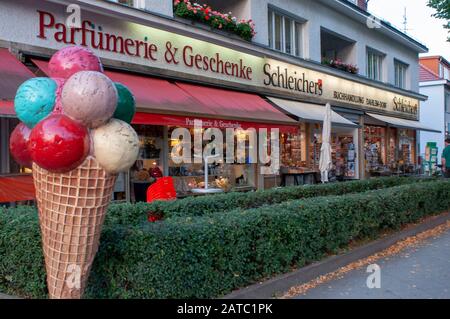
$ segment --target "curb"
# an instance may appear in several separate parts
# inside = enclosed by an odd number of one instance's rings
[[[4,294],[0,293],[0,300],[3,299],[20,299],[22,298],[17,297]]]
[[[304,267],[296,271],[290,273],[277,276],[269,280],[240,289],[222,297],[222,299],[271,299],[287,291],[292,287],[306,283],[318,277],[334,271],[353,262],[363,259],[390,247],[399,241],[436,227],[447,222],[450,218],[450,211],[449,212],[433,217],[418,225],[401,231],[352,250],[343,254],[330,257],[324,260]]]

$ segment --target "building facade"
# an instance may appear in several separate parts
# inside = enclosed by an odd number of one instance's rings
[[[423,102],[420,114],[421,121],[426,125],[439,128],[442,133],[422,132],[420,138],[421,150],[421,154],[425,154],[425,147],[428,142],[437,142],[438,152],[439,158],[445,146],[445,137],[450,135],[450,64],[444,57],[438,56],[429,56],[420,59],[420,92],[428,96],[428,100]]]
[[[267,188],[282,184],[312,182],[318,168],[324,105],[330,103],[333,109],[333,170],[336,178],[351,179],[387,174],[414,172],[418,165],[418,131],[429,129],[420,122],[420,103],[427,98],[419,92],[418,54],[428,51],[424,45],[368,13],[365,1],[329,0],[272,0],[197,1],[208,11],[232,12],[236,17],[255,24],[256,34],[248,41],[207,23],[210,18],[198,22],[176,13],[181,1],[162,0],[128,1],[63,1],[5,0],[0,3],[0,47],[3,55],[13,56],[20,64],[22,80],[30,71],[33,76],[47,76],[47,60],[57,50],[69,45],[81,45],[94,50],[101,58],[110,77],[130,87],[136,96],[137,112],[133,123],[141,138],[142,149],[141,158],[134,172],[124,175],[118,188],[129,198],[128,179],[143,181],[162,175],[174,176],[179,194],[188,194],[191,187],[199,184],[200,167],[175,165],[169,157],[170,148],[178,143],[170,134],[176,126],[192,128],[195,120],[202,120],[205,127],[234,128],[276,128],[280,129],[281,173],[271,175],[260,175],[260,164],[251,164],[248,159],[229,165],[218,164],[210,173],[217,179],[226,178],[231,189],[242,190]],[[24,171],[9,156],[6,137],[15,125],[12,89],[15,85],[6,81],[9,67],[3,66],[0,83],[2,124],[2,174]],[[77,25],[70,24],[77,21],[77,8],[81,9]],[[191,9],[195,4],[181,2]]]

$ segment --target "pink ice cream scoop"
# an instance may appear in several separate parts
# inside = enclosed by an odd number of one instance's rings
[[[92,71],[103,72],[103,67],[98,57],[90,50],[86,48],[77,46],[71,46],[60,50],[53,55],[49,62],[48,68],[50,77],[67,79],[79,71]]]
[[[63,88],[61,98],[63,113],[86,126],[90,128],[95,128],[107,122],[113,115],[116,109],[118,98],[117,90],[113,82],[103,73],[91,71],[82,71],[75,74],[66,81]]]

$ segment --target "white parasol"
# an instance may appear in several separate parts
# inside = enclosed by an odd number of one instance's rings
[[[331,118],[332,116],[331,105],[327,102],[325,115],[323,123],[322,139],[322,143],[320,155],[319,168],[321,173],[321,177],[322,183],[328,182],[328,174],[332,167],[332,153],[330,141],[331,139]]]

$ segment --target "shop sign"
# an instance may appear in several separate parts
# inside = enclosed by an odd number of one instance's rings
[[[223,81],[230,85],[243,84],[261,91],[287,93],[293,96],[315,98],[320,102],[334,101],[364,109],[375,110],[409,118],[417,116],[419,104],[417,99],[405,96],[335,76],[265,57],[253,55],[174,33],[89,12],[82,12],[81,28],[72,28],[65,25],[65,15],[56,13],[61,11],[59,5],[47,3],[37,10],[30,8],[30,12],[25,12],[18,7],[16,14],[6,15],[2,18],[11,19],[15,16],[27,14],[31,21],[24,19],[25,23],[33,23],[34,38],[20,32],[10,32],[10,40],[6,33],[6,40],[57,49],[69,45],[82,45],[93,49],[99,56],[113,60],[150,66],[157,69],[175,71],[188,77],[199,76]],[[11,9],[17,9],[12,4]]]

